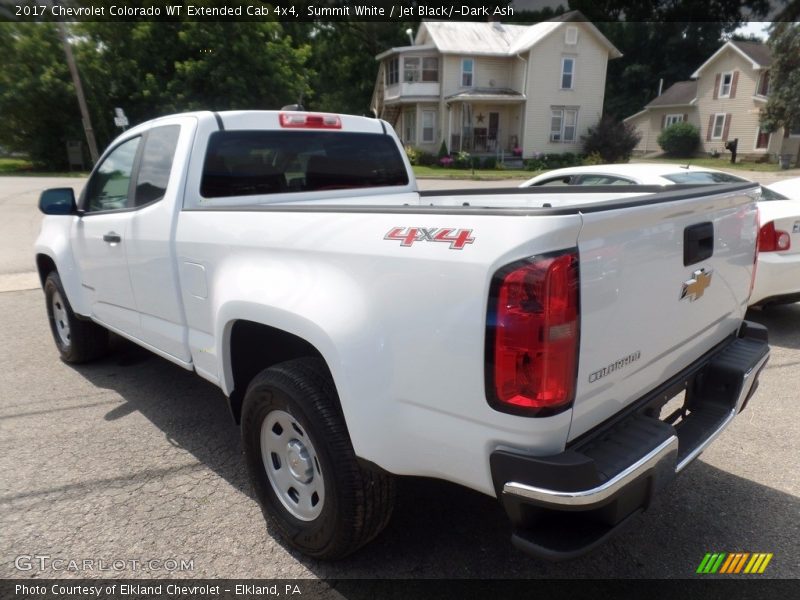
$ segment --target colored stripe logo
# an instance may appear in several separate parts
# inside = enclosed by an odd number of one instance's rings
[[[752,553],[742,552],[734,553],[716,552],[714,553],[706,553],[696,571],[699,574],[763,574],[773,557],[773,553]]]

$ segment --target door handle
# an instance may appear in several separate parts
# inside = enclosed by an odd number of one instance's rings
[[[688,266],[696,264],[709,258],[713,255],[714,245],[714,230],[712,222],[704,222],[684,228],[684,266]]]
[[[112,244],[116,244],[121,242],[121,236],[113,231],[108,233],[103,236],[103,240],[108,243]]]

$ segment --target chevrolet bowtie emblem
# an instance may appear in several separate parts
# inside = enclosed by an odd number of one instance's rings
[[[688,298],[690,303],[702,297],[705,291],[710,285],[713,273],[713,270],[700,269],[694,272],[691,279],[683,283],[680,300]]]

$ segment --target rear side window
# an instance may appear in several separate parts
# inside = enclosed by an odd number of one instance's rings
[[[571,184],[574,176],[566,175],[556,177],[543,180],[534,184],[536,186],[565,186]]]
[[[391,137],[380,134],[315,131],[220,131],[211,135],[205,160],[200,192],[203,197],[207,198],[395,186],[408,185],[408,174],[397,146]]]
[[[762,186],[761,189],[761,200],[767,201],[778,200],[788,200],[789,198],[766,187]]]
[[[609,175],[595,174],[590,174],[586,175],[581,175],[575,183],[579,185],[628,185],[635,184],[634,181],[621,177]]]
[[[136,182],[134,203],[137,207],[159,200],[164,197],[170,174],[180,131],[180,125],[170,125],[153,128],[148,132],[143,152],[139,171]]]
[[[693,171],[686,171],[672,174],[663,175],[664,178],[676,184],[703,184],[732,183],[747,182],[748,180],[725,173],[717,172]]]

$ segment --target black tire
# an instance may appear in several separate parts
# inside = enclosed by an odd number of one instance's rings
[[[395,492],[394,478],[388,474],[367,469],[357,461],[339,404],[336,389],[326,366],[321,359],[305,358],[285,362],[262,371],[249,385],[243,402],[241,428],[246,459],[252,482],[260,502],[282,537],[292,546],[305,554],[318,559],[337,559],[350,554],[377,536],[388,523],[393,508]],[[293,507],[290,502],[302,500],[276,490],[280,483],[271,483],[270,477],[277,479],[282,467],[288,469],[288,475],[301,483],[301,496],[306,485],[323,487],[321,507],[304,504],[307,513],[302,520],[296,514],[302,506]],[[297,464],[297,454],[276,456],[276,452],[270,452],[269,444],[281,445],[289,436],[294,438],[286,444],[309,444],[310,452],[306,456],[308,470],[303,473],[304,478],[312,480],[308,484],[296,478],[288,463]],[[268,423],[292,420],[290,434],[280,437]],[[262,453],[262,426],[267,437]],[[265,463],[265,455],[271,464],[270,474]]]
[[[82,363],[97,359],[106,354],[108,350],[109,338],[108,330],[87,319],[78,318],[72,309],[57,273],[52,271],[45,280],[44,289],[48,317],[52,334],[56,345],[61,357],[65,362],[73,364]]]

